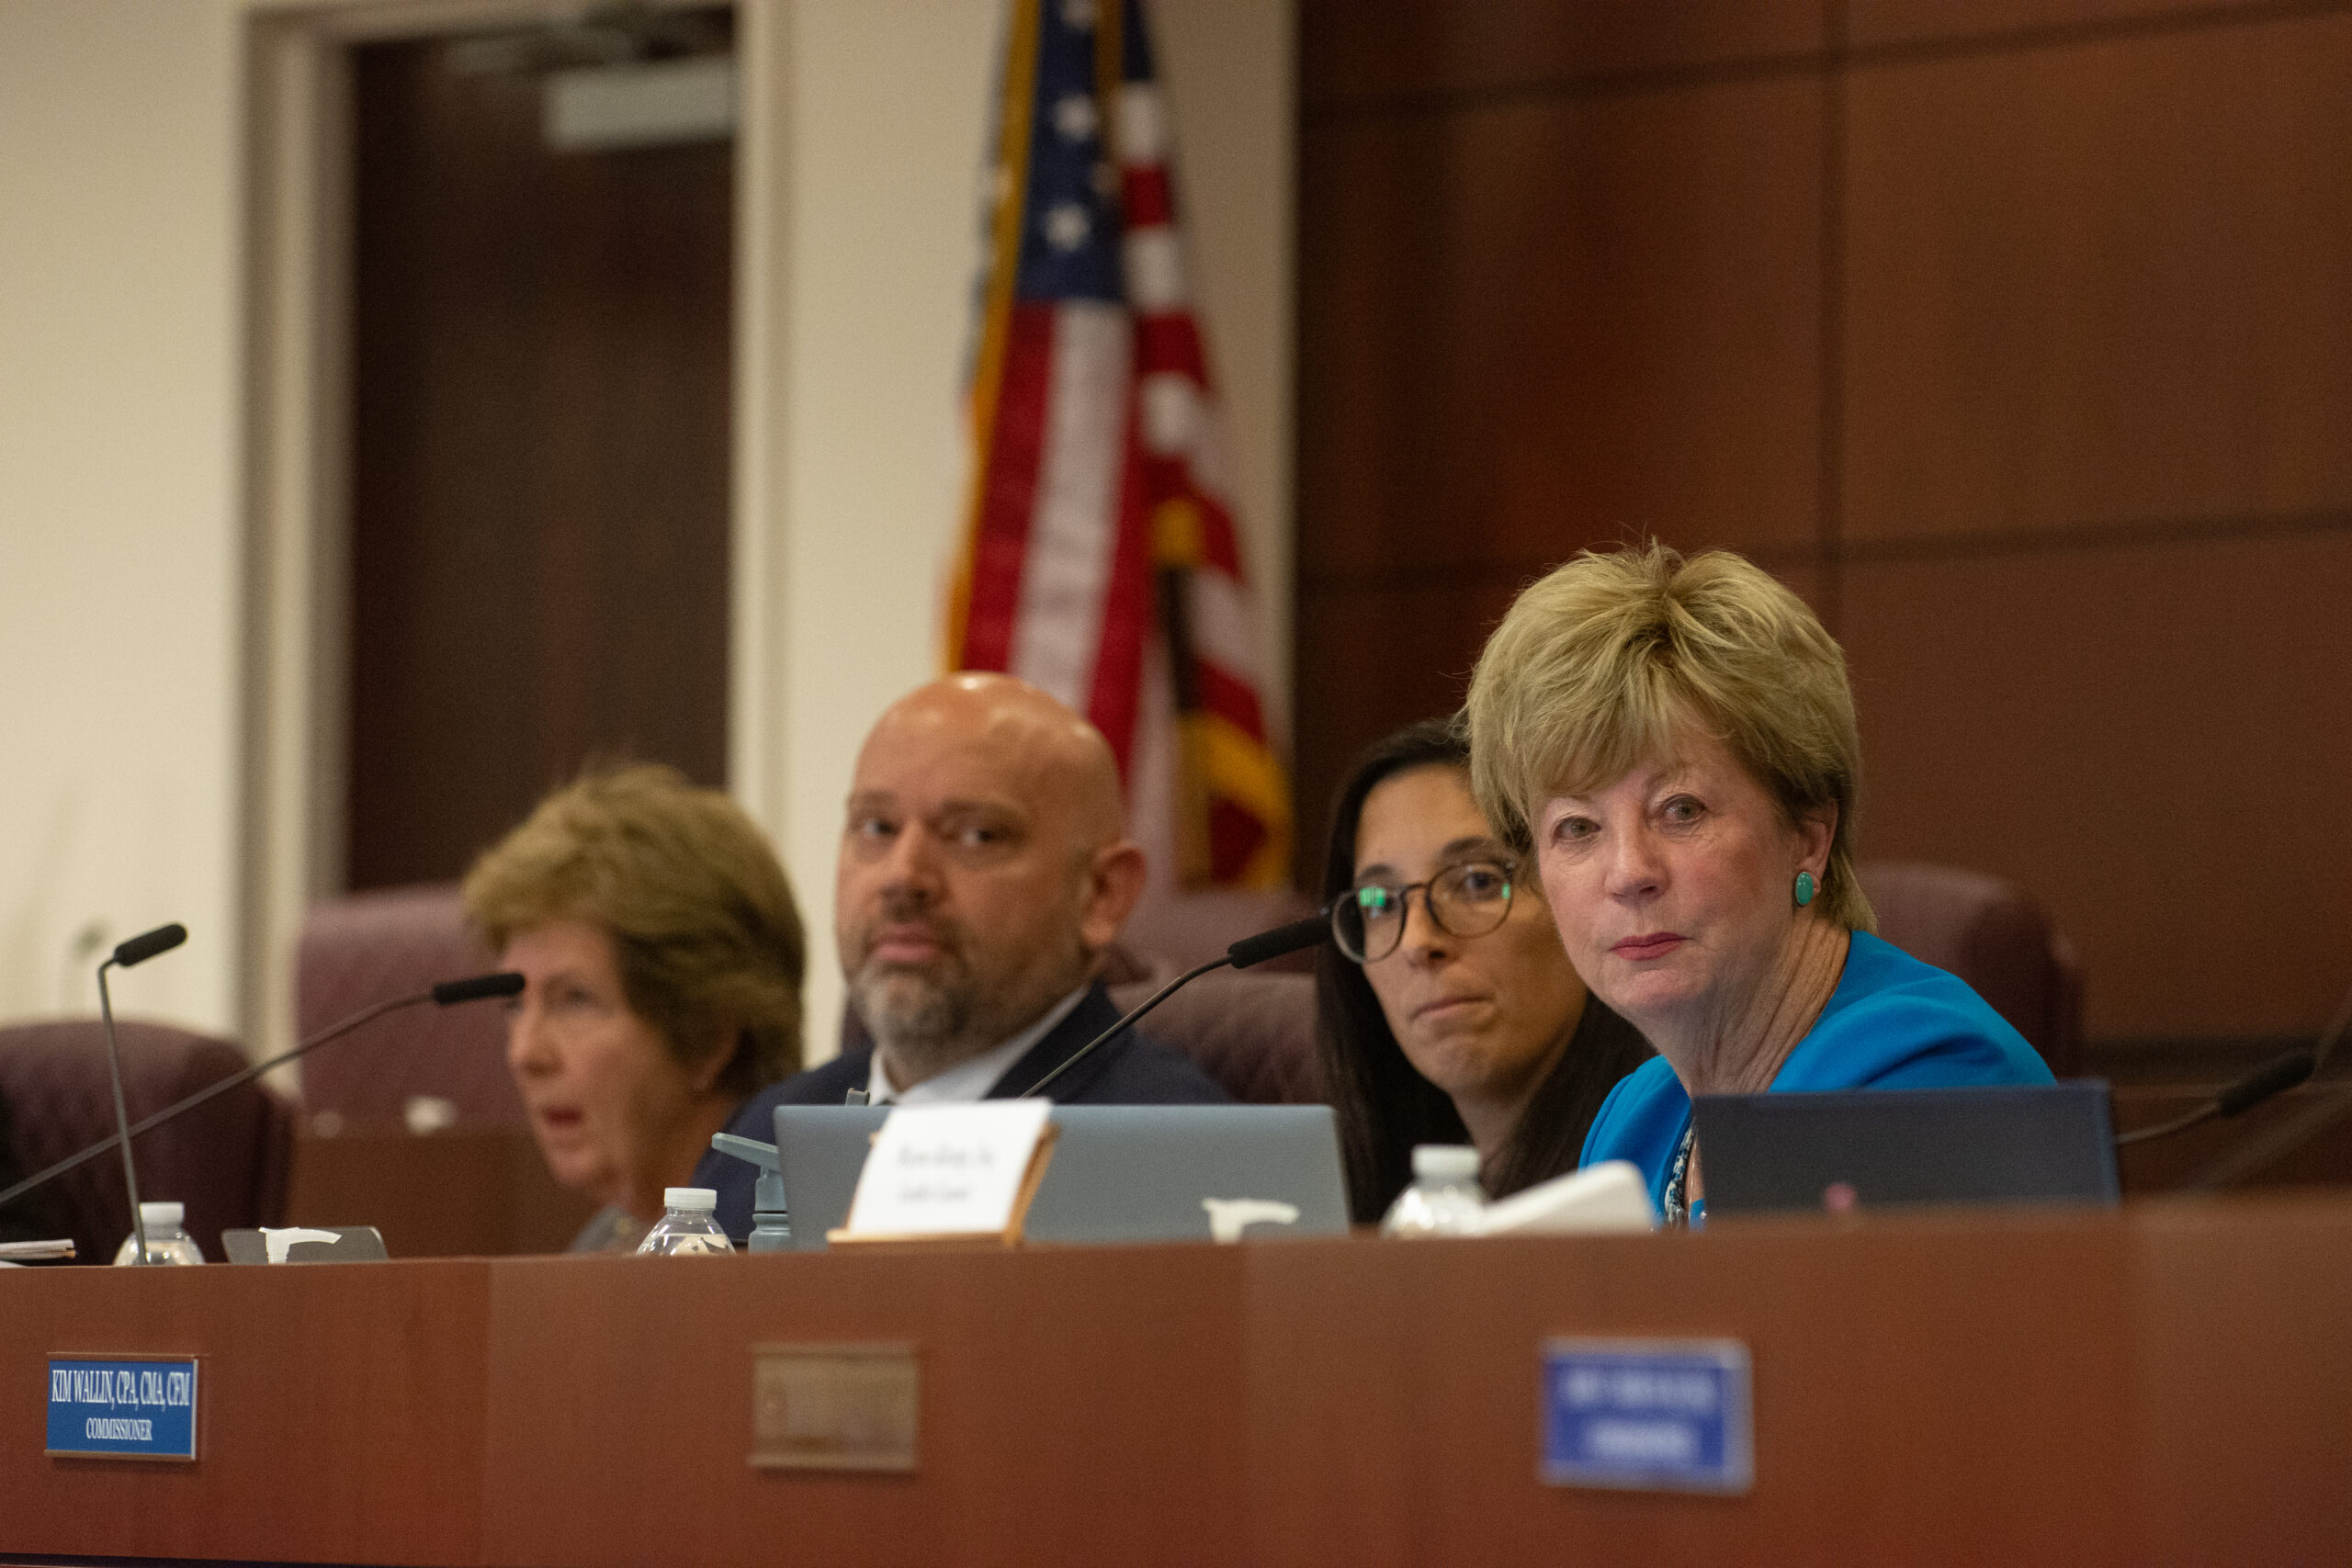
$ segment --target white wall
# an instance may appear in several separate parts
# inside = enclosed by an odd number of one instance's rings
[[[959,395],[978,240],[977,191],[1000,28],[999,0],[796,0],[780,16],[774,45],[789,78],[784,122],[771,135],[788,241],[770,274],[782,294],[771,343],[775,451],[746,490],[779,609],[776,685],[761,713],[738,705],[738,775],[750,806],[775,832],[820,953],[809,995],[810,1043],[828,1047],[842,989],[831,946],[832,872],[842,805],[857,746],[882,706],[940,671],[943,591],[961,519],[967,459]],[[1214,367],[1227,400],[1248,563],[1269,611],[1275,713],[1288,712],[1292,32],[1285,0],[1159,0],[1156,15]]]
[[[189,948],[123,979],[126,1009],[225,1031],[237,1028],[240,819],[243,635],[250,615],[243,576],[241,29],[247,12],[298,10],[284,0],[0,0],[0,1020],[88,1004],[87,964],[63,971],[78,932],[101,920],[109,941],[172,918],[190,925]],[[834,836],[854,748],[883,705],[938,670],[941,589],[962,505],[965,456],[958,396],[977,237],[975,204],[1000,0],[741,0],[746,73],[738,482],[739,642],[733,765],[739,794],[776,836],[819,944],[811,1020],[836,1017],[841,992],[829,939]],[[1214,367],[1227,400],[1248,559],[1267,609],[1276,671],[1288,658],[1292,22],[1287,0],[1157,0],[1157,20]]]
[[[118,980],[123,1010],[226,1032],[236,1023],[239,592],[235,32],[220,0],[0,0],[0,1019],[96,1008],[95,989],[76,940],[96,929],[107,942],[174,919],[191,930],[187,947]]]

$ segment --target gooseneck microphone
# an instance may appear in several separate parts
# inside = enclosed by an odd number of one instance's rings
[[[151,958],[175,948],[186,942],[187,933],[184,925],[175,922],[132,937],[117,945],[109,957],[101,966],[101,971],[107,964],[124,968],[134,966]]]
[[[2228,1152],[2189,1179],[2181,1190],[2195,1192],[2215,1191],[2229,1187],[2290,1154],[2352,1112],[2352,1088],[2340,1077],[2329,1082],[2330,1092],[2314,1093],[2310,1104],[2275,1127],[2258,1140]],[[2347,991],[2312,1051],[2313,1066],[2309,1077],[2317,1079],[2338,1043],[2352,1028],[2352,991]]]
[[[2233,1117],[2310,1078],[2318,1060],[2312,1050],[2297,1049],[2280,1055],[2220,1089],[2203,1104],[2166,1122],[2118,1134],[2113,1141],[2118,1148],[2165,1137],[2216,1117]]]
[[[97,967],[96,977],[99,991],[104,1036],[107,1051],[114,1109],[136,1245],[135,1261],[143,1266],[151,1261],[130,1142],[130,1137],[107,974],[108,967],[130,967],[185,943],[187,935],[185,926],[176,922],[154,929],[120,942]],[[21,1185],[0,1198],[0,1205],[26,1187]]]
[[[1328,914],[1320,913],[1237,942],[1229,945],[1224,961],[1238,971],[1319,944],[1330,939],[1330,929]]]
[[[523,975],[509,971],[491,973],[458,980],[436,983],[424,995],[436,1005],[446,1007],[480,999],[502,998],[519,995],[526,986]],[[356,1026],[378,1013],[368,1013],[339,1023],[325,1036],[302,1045],[282,1061],[322,1043],[334,1032]],[[415,1003],[424,998],[410,996],[379,1006],[378,1012]]]
[[[1039,1098],[1049,1086],[1096,1050],[1123,1032],[1191,981],[1219,967],[1245,968],[1321,943],[1329,939],[1330,930],[1327,915],[1319,914],[1230,943],[1225,955],[1203,964],[1170,981],[1102,1032],[1078,1049],[1018,1098]]]
[[[131,1125],[125,1125],[118,1066],[116,1085],[119,1132],[28,1178],[0,1194],[1,1206],[99,1156],[119,1143],[123,1147],[127,1173],[130,1162],[130,1140],[167,1122],[213,1099],[334,1041],[390,1012],[430,1002],[442,1007],[517,995],[526,987],[523,975],[503,971],[446,982],[368,1006],[334,1023],[280,1055],[251,1066],[199,1090]],[[162,934],[153,931],[122,945],[129,949]],[[147,950],[141,958],[166,949],[182,938]],[[133,1213],[137,1214],[136,1187],[132,1190]],[[143,1225],[140,1228],[141,1253],[144,1257]],[[114,1046],[108,1020],[109,1053]]]

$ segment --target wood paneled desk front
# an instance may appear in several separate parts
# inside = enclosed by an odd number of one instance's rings
[[[498,1259],[268,1269],[0,1270],[0,1562],[26,1555],[427,1564],[827,1562],[2203,1562],[2340,1561],[2352,1499],[2352,1200],[2272,1197],[2222,1204],[2138,1204],[2119,1213],[1974,1214],[1722,1225],[1700,1236],[1442,1243],[1338,1242],[685,1259]],[[1731,1337],[1754,1362],[1755,1486],[1736,1497],[1578,1491],[1537,1478],[1540,1345],[1558,1334]],[[920,1370],[919,1466],[912,1474],[787,1472],[752,1467],[754,1346],[880,1342],[911,1346]],[[53,1353],[200,1355],[200,1458],[191,1465],[44,1457],[45,1358]]]

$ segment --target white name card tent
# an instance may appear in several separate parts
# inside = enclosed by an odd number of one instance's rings
[[[1054,1134],[1049,1100],[994,1100],[967,1105],[894,1107],[873,1141],[842,1227],[827,1234],[830,1243],[952,1242],[1020,1244],[1025,1215],[1050,1157]]]

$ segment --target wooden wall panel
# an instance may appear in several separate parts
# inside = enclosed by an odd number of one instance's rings
[[[1441,585],[1334,585],[1302,592],[1297,611],[1302,694],[1311,675],[1315,698],[1299,704],[1295,723],[1300,834],[1296,853],[1298,885],[1318,898],[1331,798],[1357,751],[1406,722],[1450,712],[1460,705],[1477,651],[1531,574],[1499,571],[1472,574]]]
[[[1787,0],[1479,0],[1468,5],[1431,5],[1429,0],[1305,0],[1300,8],[1303,103],[1309,109],[1374,98],[1538,90],[1599,75],[1744,62],[1818,51],[1825,34],[1821,8]]]
[[[1830,0],[1844,10],[1846,39],[1853,49],[1939,41],[1978,48],[2028,46],[2060,32],[2123,31],[2132,27],[2191,27],[2233,24],[2233,12],[2279,10],[2277,0]]]
[[[1861,706],[1866,770],[1863,844],[1868,856],[1922,859],[1987,869],[2041,892],[2080,950],[2088,973],[2089,1033],[2095,1038],[2315,1034],[2352,975],[2352,904],[2343,887],[2352,859],[2352,818],[2338,807],[2352,761],[2342,675],[2352,662],[2352,535],[2335,533],[1849,565],[1845,577],[1846,638]]]
[[[1315,368],[1302,394],[1297,741],[1301,875],[1312,879],[1329,797],[1349,756],[1397,724],[1455,705],[1477,648],[1518,586],[1585,546],[1658,533],[1687,543],[1728,542],[1782,558],[1808,551],[1818,514],[1820,85],[1779,79],[1492,109],[1427,121],[1414,115],[1347,118],[1307,126],[1303,149],[1302,362]]]
[[[2091,1036],[2103,1043],[2296,1034],[2325,1016],[2352,951],[2352,836],[2325,819],[2352,759],[2337,722],[2352,545],[2352,10],[2346,0],[1828,0],[1817,6],[1607,7],[1450,0],[1307,3],[1302,13],[1298,739],[1303,868],[1313,868],[1329,789],[1351,751],[1392,725],[1451,705],[1510,587],[1585,544],[1657,534],[1679,546],[1731,544],[1797,585],[1849,646],[1864,710],[1868,854],[1938,859],[2008,874],[2050,899],[2088,963]]]
[[[676,1264],[542,1259],[500,1266],[495,1300],[496,1389],[485,1445],[506,1459],[484,1488],[483,1554],[489,1561],[635,1565],[672,1560],[712,1563],[1223,1563],[1247,1561],[1247,1515],[1227,1478],[1239,1473],[1247,1408],[1240,1337],[1246,1247],[1136,1247],[1108,1254],[1102,1248],[865,1250],[686,1262],[707,1283],[682,1292]],[[778,1342],[902,1343],[915,1348],[921,1382],[920,1470],[910,1474],[761,1470],[745,1463],[752,1425],[752,1346]],[[676,1353],[647,1353],[668,1333]]]
[[[63,1267],[15,1277],[2,1285],[0,1366],[14,1395],[0,1411],[0,1450],[9,1470],[0,1492],[0,1561],[21,1564],[32,1554],[67,1553],[83,1562],[218,1560],[221,1542],[236,1542],[239,1556],[286,1563],[363,1563],[397,1540],[406,1563],[476,1563],[483,1523],[484,1423],[499,1391],[484,1378],[490,1330],[488,1265],[471,1262],[135,1269]],[[43,1458],[42,1357],[53,1355],[199,1357],[196,1462]]]
[[[1302,547],[1321,571],[1547,563],[1588,540],[1649,529],[1700,530],[1753,545],[1807,539],[1817,523],[1819,85],[1776,81],[1469,113],[1433,127],[1409,116],[1311,127],[1306,137],[1304,352],[1328,370],[1301,415],[1303,458],[1319,479],[1301,505]]]
[[[2132,1364],[2125,1247],[2061,1218],[2005,1219],[1996,1247],[1931,1221],[1903,1235],[1775,1220],[1724,1224],[1679,1248],[1648,1238],[1582,1237],[1575,1267],[1562,1268],[1527,1240],[1498,1239],[1477,1247],[1475,1268],[1442,1250],[1305,1245],[1251,1248],[1249,1337],[1254,1426],[1249,1478],[1261,1561],[1289,1564],[1856,1562],[1939,1564],[2133,1562],[2132,1425],[2105,1390]],[[1745,1496],[1699,1499],[1543,1485],[1531,1461],[1539,1416],[1538,1346],[1560,1335],[1736,1337],[1754,1348],[1755,1488]],[[1889,1388],[1915,1416],[1897,1424],[1936,1438],[1935,1462],[1915,1467],[1880,1430]],[[2005,1505],[1962,1525],[1953,1505],[1990,1495]],[[1852,1241],[1868,1235],[1878,1268],[1865,1273]],[[1725,1280],[1738,1279],[1736,1310],[1725,1314]],[[1299,1413],[1289,1423],[1262,1419],[1273,1408]],[[1418,1325],[1476,1325],[1433,1335]]]
[[[1849,538],[2056,528],[2152,520],[2263,517],[2352,504],[2352,17],[2339,15],[1855,70],[1848,118],[1845,535]]]
[[[2142,1450],[2137,1512],[2149,1540],[2204,1544],[2204,1561],[2322,1562],[2344,1556],[2342,1504],[2315,1506],[2315,1499],[2342,1492],[2344,1473],[2340,1444],[2269,1444],[2261,1435],[2291,1430],[2316,1416],[2316,1430],[2341,1429],[2352,1404],[2352,1358],[2332,1351],[2313,1356],[2285,1378],[2274,1377],[2300,1303],[2337,1299],[2352,1280],[2352,1249],[2327,1240],[2322,1206],[2183,1206],[2154,1215],[2141,1240],[2137,1286],[2144,1303],[2132,1351],[2140,1367],[2160,1374],[2143,1381],[2137,1416],[2146,1429],[2170,1436]],[[2158,1561],[2190,1561],[2177,1547]]]

